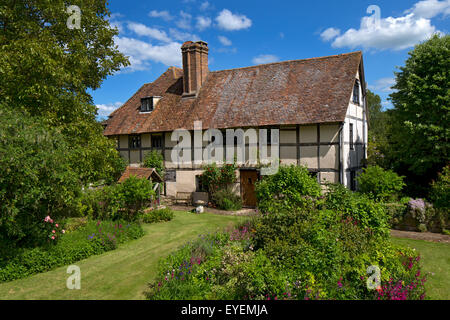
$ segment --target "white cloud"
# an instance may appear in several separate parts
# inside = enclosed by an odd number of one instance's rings
[[[179,28],[184,29],[191,29],[192,27],[191,25],[192,15],[183,11],[180,11],[180,17],[177,21],[176,24]]]
[[[110,24],[112,27],[116,27],[120,33],[124,31],[123,22],[119,21],[119,19],[123,17],[123,15],[119,13],[114,13],[110,15],[109,20]]]
[[[218,48],[216,51],[220,53],[232,54],[236,54],[238,50],[236,49],[238,48],[233,48],[225,47],[227,48],[223,47],[225,48]]]
[[[391,17],[377,19],[376,15],[362,17],[359,30],[351,28],[342,34],[338,33],[338,29],[333,28],[329,28],[321,34],[322,39],[326,41],[332,41],[333,48],[351,47],[349,48],[361,47],[368,49],[374,49],[385,50],[389,49],[396,50],[401,50],[412,47],[418,43],[429,38],[435,33],[439,32],[431,23],[430,17],[434,17],[439,14],[448,14],[450,10],[450,0],[443,1],[431,0],[424,0],[415,4],[413,8],[405,11],[405,15],[397,18]]]
[[[123,103],[121,102],[115,102],[117,103],[103,104],[97,104],[96,106],[98,109],[98,116],[104,118],[108,117],[111,113],[123,105]]]
[[[322,32],[320,36],[324,41],[328,41],[340,35],[340,30],[335,28],[329,28]]]
[[[201,16],[197,17],[197,22],[196,27],[201,31],[205,29],[210,27],[212,22],[210,18]]]
[[[152,38],[161,41],[165,42],[169,42],[172,40],[167,36],[166,32],[154,28],[150,28],[140,23],[130,22],[128,24],[128,29],[129,29],[135,33],[140,36],[144,36]]]
[[[206,1],[202,3],[200,7],[200,10],[203,11],[208,10],[206,9],[210,8],[210,3],[207,1]]]
[[[166,21],[170,21],[173,20],[173,15],[172,17],[168,11],[163,11],[151,10],[153,11],[149,12],[149,16],[155,18],[161,18]]]
[[[224,8],[216,18],[219,28],[229,31],[232,31],[250,28],[252,24],[252,21],[244,15],[237,14],[233,14],[230,10]]]
[[[230,46],[232,45],[232,41],[230,40],[224,36],[218,36],[218,38],[222,45],[226,46]]]
[[[254,58],[253,58],[252,62],[255,64],[265,64],[279,61],[279,59],[277,56],[269,54],[262,54],[264,55],[260,55]]]
[[[124,70],[124,72],[130,72],[146,70],[150,67],[150,63],[153,62],[161,63],[167,66],[181,66],[181,43],[176,42],[172,42],[162,45],[154,45],[137,39],[125,37],[115,37],[115,44],[118,45],[120,51],[130,58],[131,65]]]
[[[372,85],[370,85],[368,86],[370,90],[383,92],[388,93],[392,92],[393,90],[390,88],[396,83],[394,78],[382,78],[378,80]]]
[[[423,0],[415,4],[413,8],[405,11],[406,14],[413,13],[417,17],[429,19],[434,17],[441,13],[445,15],[450,15],[450,0],[441,1],[435,0]]]
[[[202,39],[198,36],[198,35],[186,32],[183,32],[178,30],[174,28],[170,28],[169,31],[170,34],[173,39],[184,42],[187,41],[198,41]]]

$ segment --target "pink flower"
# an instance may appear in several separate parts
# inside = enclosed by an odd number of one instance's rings
[[[52,223],[53,223],[53,219],[49,219],[49,222]]]
[[[49,222],[51,218],[49,217],[51,216],[46,216],[44,220],[45,222]]]
[[[55,224],[55,226],[57,229],[59,225],[57,224]]]
[[[64,228],[62,231],[63,235],[65,232]]]
[[[53,230],[52,229],[52,233],[55,233],[57,231]]]
[[[55,236],[52,236],[51,239],[54,240],[55,238]]]

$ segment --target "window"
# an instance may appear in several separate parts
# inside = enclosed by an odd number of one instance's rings
[[[360,93],[359,95],[360,88],[359,90],[360,86],[358,79],[357,81],[356,79],[353,92],[353,103],[357,104],[358,106],[360,103]]]
[[[349,127],[350,133],[349,131],[350,145],[350,150],[354,150],[354,135],[353,124],[351,123]]]
[[[272,144],[271,138],[272,139],[271,129],[268,129],[267,132],[267,144],[270,145]]]
[[[130,149],[139,149],[141,146],[141,136],[139,135],[133,135],[129,136],[129,143]]]
[[[151,97],[141,98],[141,112],[149,112],[153,111],[153,98]]]
[[[159,136],[152,136],[151,139],[152,144],[152,148],[162,148],[162,136],[158,135]]]

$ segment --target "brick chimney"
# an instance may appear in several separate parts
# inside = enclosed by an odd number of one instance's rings
[[[183,97],[195,97],[198,93],[208,74],[208,46],[206,42],[200,41],[194,42],[186,41],[181,48],[182,51],[183,67],[184,76],[183,81]]]

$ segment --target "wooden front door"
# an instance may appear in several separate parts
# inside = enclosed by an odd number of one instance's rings
[[[240,173],[241,193],[242,197],[243,205],[247,207],[256,207],[257,201],[256,202],[255,183],[256,183],[258,179],[258,175],[257,171],[242,170]]]

